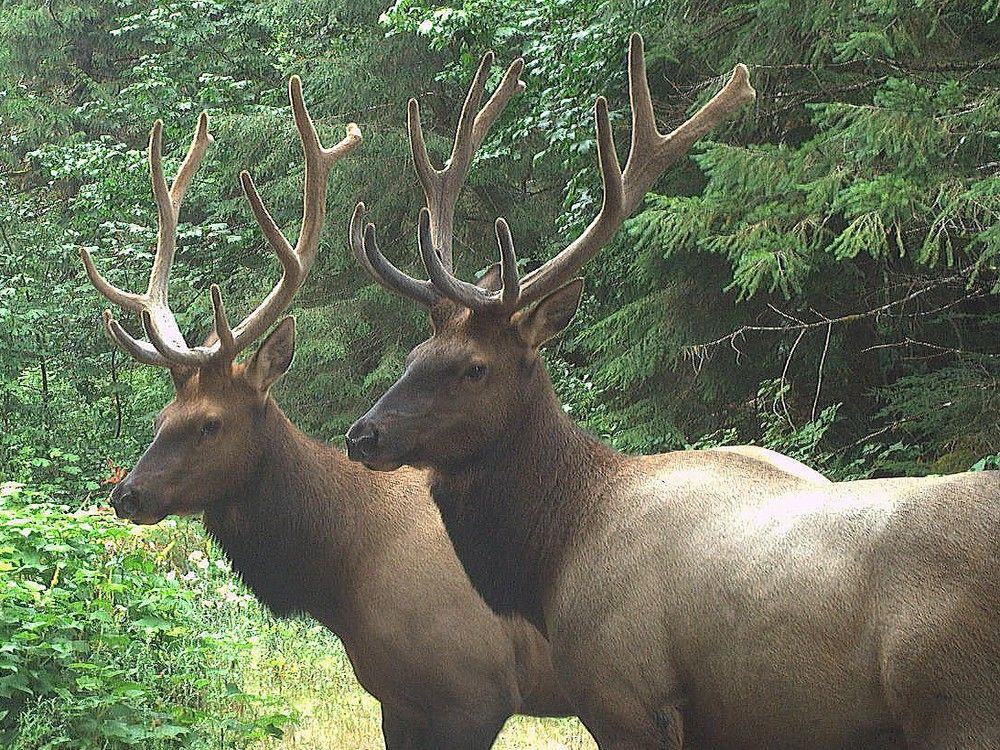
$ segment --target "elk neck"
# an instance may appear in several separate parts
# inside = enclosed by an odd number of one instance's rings
[[[520,614],[545,634],[544,605],[570,543],[578,537],[592,515],[592,500],[623,465],[625,458],[573,423],[561,407],[542,363],[537,361],[523,394],[522,407],[485,450],[462,464],[435,468],[431,475],[431,491],[459,557],[475,587],[494,611],[505,615]]]
[[[236,571],[261,602],[279,617],[305,611],[324,621],[337,621],[350,615],[342,610],[351,605],[353,571],[357,570],[371,541],[369,530],[358,533],[360,516],[379,494],[362,469],[349,462],[339,450],[311,439],[292,424],[270,396],[265,404],[260,431],[261,453],[255,471],[223,500],[204,511],[204,525],[226,553]]]

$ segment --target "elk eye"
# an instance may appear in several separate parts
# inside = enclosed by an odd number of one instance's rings
[[[486,366],[479,364],[475,364],[466,369],[464,373],[464,378],[470,381],[477,381],[482,379],[486,372]]]
[[[208,436],[217,432],[221,425],[220,421],[216,419],[210,419],[203,424],[201,431],[202,436]]]

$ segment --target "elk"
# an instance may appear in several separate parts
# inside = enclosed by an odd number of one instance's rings
[[[644,67],[642,39],[630,40],[631,146],[624,171],[619,167],[604,99],[595,108],[604,204],[591,224],[559,254],[519,280],[510,230],[501,218],[495,223],[501,261],[475,285],[458,279],[443,263],[440,204],[430,200],[419,216],[418,244],[429,282],[398,272],[379,250],[361,207],[355,210],[353,240],[362,265],[386,286],[430,309],[432,336],[410,353],[402,376],[347,433],[349,456],[373,469],[388,470],[404,464],[429,469],[430,489],[460,560],[477,589],[496,612],[526,617],[548,636],[557,676],[579,715],[603,750],[706,748],[979,750],[1000,749],[1000,472],[820,484],[738,451],[679,451],[640,457],[621,455],[574,424],[560,406],[537,349],[570,323],[583,288],[575,274],[610,238],[656,179],[694,140],[755,95],[742,65],[716,97],[668,136],[657,130]],[[415,106],[411,106],[411,137],[418,174],[429,173]]]
[[[260,601],[278,616],[307,612],[341,639],[361,684],[381,702],[383,732],[387,750],[485,750],[511,714],[566,715],[570,709],[555,680],[547,642],[526,620],[496,617],[475,592],[459,564],[428,493],[424,473],[409,469],[378,476],[349,461],[339,450],[309,439],[285,417],[269,390],[292,364],[295,320],[285,316],[253,355],[239,363],[235,357],[274,324],[306,277],[317,254],[324,217],[327,182],[333,164],[361,143],[360,130],[349,124],[346,138],[331,149],[323,148],[303,101],[300,80],[293,76],[288,91],[305,158],[305,188],[301,232],[293,248],[263,205],[248,172],[239,176],[254,215],[283,268],[281,280],[243,322],[231,329],[217,285],[210,287],[216,331],[203,346],[188,347],[169,308],[167,290],[181,201],[210,142],[206,115],[202,115],[186,158],[168,191],[161,163],[161,123],[154,124],[149,144],[149,160],[159,220],[158,240],[147,292],[138,295],[115,288],[100,275],[86,250],[80,252],[91,283],[113,303],[139,314],[149,342],[132,338],[107,310],[103,317],[109,338],[140,362],[169,369],[176,395],[156,419],[154,439],[128,476],[113,489],[112,502],[119,517],[153,525],[169,514],[201,513],[204,526]],[[499,96],[510,96],[516,88],[510,80]]]

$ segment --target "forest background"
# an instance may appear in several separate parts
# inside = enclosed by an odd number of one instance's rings
[[[662,130],[676,125],[718,88],[736,61],[749,64],[758,102],[706,139],[663,178],[615,242],[584,270],[588,291],[575,323],[546,356],[560,396],[573,417],[622,450],[638,453],[751,441],[788,453],[836,479],[1000,467],[1000,0],[861,0],[705,2],[696,0],[582,0],[359,3],[336,0],[61,0],[0,2],[0,534],[0,744],[12,747],[243,747],[325,721],[332,742],[366,743],[376,709],[351,684],[341,651],[308,622],[271,622],[229,575],[218,551],[187,521],[137,533],[107,517],[107,484],[144,450],[154,415],[170,397],[169,377],[115,352],[101,331],[102,298],[88,285],[77,252],[86,246],[113,283],[143,288],[156,230],[143,149],[152,120],[162,118],[168,173],[177,167],[200,111],[208,110],[215,141],[185,202],[170,299],[191,341],[210,328],[209,283],[220,283],[234,318],[254,306],[279,274],[238,189],[237,171],[249,168],[278,223],[293,237],[300,217],[302,165],[285,95],[288,75],[302,75],[308,104],[327,143],[338,139],[346,121],[358,121],[366,142],[334,170],[320,258],[294,305],[300,332],[295,367],[275,394],[294,422],[311,435],[334,442],[399,372],[404,355],[427,331],[417,307],[370,284],[349,253],[345,229],[355,202],[367,202],[389,256],[416,273],[415,218],[422,199],[410,166],[403,114],[407,97],[419,97],[432,154],[446,154],[467,83],[482,51],[493,49],[501,63],[523,55],[527,88],[505,113],[477,158],[457,212],[456,267],[469,279],[493,261],[492,221],[505,215],[526,270],[549,257],[590,220],[600,196],[591,110],[596,95],[608,97],[621,144],[627,142],[626,37],[634,29],[645,34],[651,86]],[[538,745],[539,731],[557,746],[583,747],[577,727],[528,725],[508,742]]]

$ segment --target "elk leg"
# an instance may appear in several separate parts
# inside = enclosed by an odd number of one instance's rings
[[[479,714],[473,716],[463,712],[459,715],[454,713],[435,716],[429,723],[425,745],[420,745],[419,750],[490,750],[505,722],[506,716],[496,718]]]
[[[413,722],[404,718],[396,711],[383,704],[381,708],[383,737],[386,750],[420,750],[420,735],[422,731],[421,727],[415,726]]]
[[[405,721],[400,720],[399,716],[383,704],[382,709],[382,738],[385,743],[385,750],[414,750],[410,737],[411,733],[408,728]]]
[[[683,750],[692,750],[691,745],[684,745],[683,732],[683,720],[679,710],[674,707],[666,707],[658,712],[655,721],[644,727],[642,722],[635,726],[629,726],[608,716],[580,716],[584,724],[594,737],[600,750]]]

